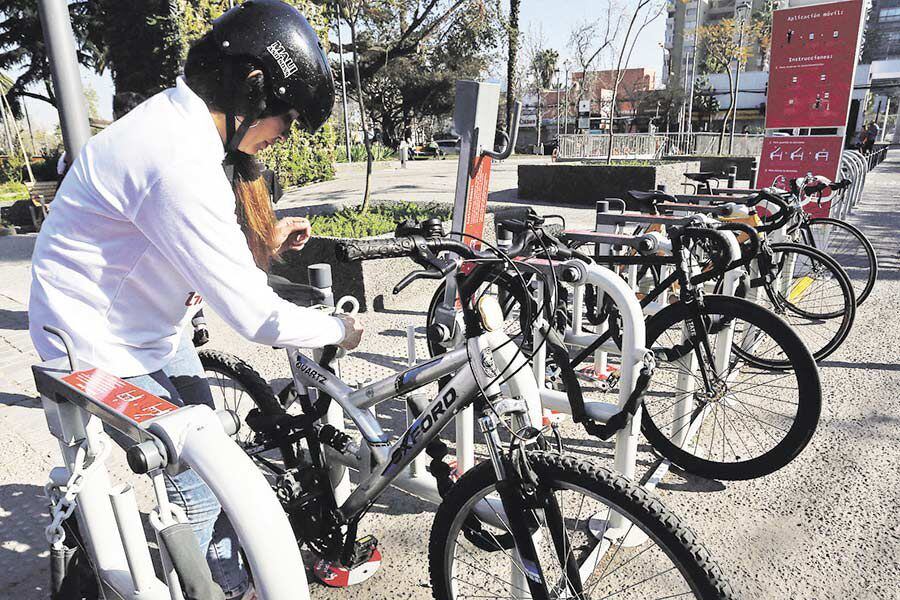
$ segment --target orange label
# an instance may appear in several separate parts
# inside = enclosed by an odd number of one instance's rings
[[[148,420],[178,410],[178,406],[164,399],[158,397],[122,379],[97,369],[90,369],[71,373],[61,379],[91,398],[116,412],[137,423],[141,423]]]

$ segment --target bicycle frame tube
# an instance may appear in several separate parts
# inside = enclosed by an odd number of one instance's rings
[[[298,389],[314,388],[327,394],[344,409],[374,452],[376,462],[372,471],[349,496],[340,509],[345,516],[350,517],[361,511],[388,486],[401,476],[405,469],[447,425],[455,415],[471,404],[480,390],[476,378],[489,393],[500,392],[498,383],[489,384],[502,372],[512,395],[525,397],[531,419],[540,416],[537,387],[533,376],[523,367],[528,364],[502,331],[495,331],[468,340],[467,345],[422,364],[354,391],[333,375],[298,352],[292,353],[292,367]],[[457,372],[391,447],[387,436],[367,407],[438,380],[453,371]],[[490,366],[494,360],[497,367]]]

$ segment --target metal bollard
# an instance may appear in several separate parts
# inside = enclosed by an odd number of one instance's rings
[[[749,176],[749,189],[756,189],[756,183],[758,171],[758,159],[753,157],[752,161]]]
[[[734,188],[736,183],[737,175],[737,165],[731,165],[728,169],[728,176],[727,180],[728,188]]]

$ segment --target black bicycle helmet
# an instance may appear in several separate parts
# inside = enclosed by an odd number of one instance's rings
[[[226,12],[213,22],[212,35],[222,53],[234,57],[246,57],[259,64],[265,76],[268,105],[281,103],[297,111],[299,124],[308,132],[315,132],[326,122],[332,111],[335,98],[335,88],[331,68],[316,34],[305,17],[294,7],[279,0],[247,0]],[[243,125],[232,142],[234,146],[243,135]],[[247,122],[266,112],[265,108],[258,115],[247,115]]]

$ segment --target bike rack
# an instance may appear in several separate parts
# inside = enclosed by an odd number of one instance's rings
[[[162,530],[187,520],[180,509],[168,501],[161,469],[177,468],[179,463],[189,465],[208,484],[235,526],[251,566],[259,593],[270,599],[309,598],[301,557],[286,517],[274,493],[254,463],[226,433],[235,431],[237,423],[231,413],[217,414],[205,406],[178,407],[127,382],[78,361],[69,337],[60,331],[70,356],[45,362],[31,367],[51,434],[58,439],[65,466],[53,468],[49,477],[54,485],[66,486],[80,469],[84,476],[76,505],[81,531],[104,595],[136,600],[183,600],[180,583],[162,537]],[[156,578],[132,488],[127,485],[112,486],[105,461],[114,442],[104,430],[105,423],[136,443],[127,453],[133,471],[150,475],[158,507],[151,515],[151,524],[156,531],[165,581]]]
[[[635,275],[636,265],[629,265],[627,285],[613,270],[599,268],[610,280],[605,283],[618,290],[620,297],[611,296],[618,307],[636,305],[642,333],[644,314],[653,314],[667,305],[668,294],[664,293],[642,310],[636,296],[640,291]],[[609,211],[609,202],[619,202],[624,210],[624,202],[616,199],[597,202],[597,222],[596,229],[598,233],[619,233],[622,225],[632,222],[663,223],[669,220],[674,224],[684,218],[662,217]],[[615,467],[630,479],[635,480],[636,449],[637,437],[640,431],[640,413],[637,413],[629,429],[618,432],[616,442]],[[578,286],[574,291],[572,328],[566,333],[566,342],[585,347],[599,334],[584,334],[581,330],[581,308],[583,301],[584,286]],[[680,373],[676,386],[682,400],[672,409],[677,419],[689,419],[693,408],[691,394],[695,379]],[[542,389],[541,398],[544,405],[565,412],[569,404],[565,394]],[[739,268],[726,271],[722,293],[726,295],[734,295],[742,277],[747,273]],[[667,473],[671,464],[666,458],[647,475],[644,486],[653,490]],[[730,358],[731,343],[727,342],[716,344],[715,368],[723,371]],[[611,416],[609,404],[585,402],[586,410],[591,417],[603,421]],[[683,429],[682,444],[690,439],[699,430],[706,415],[706,411],[687,429]],[[619,353],[619,348],[609,341],[596,352],[603,353],[599,363],[605,366],[607,352]],[[632,364],[634,348],[623,338],[623,365]],[[740,259],[741,251],[733,233],[729,235],[732,242],[732,260]],[[695,357],[691,354],[684,365],[687,372],[696,370]],[[609,253],[615,250],[608,245],[597,243],[599,253]],[[624,401],[623,390],[632,390],[634,385],[624,384],[624,378],[620,391],[620,403]],[[623,330],[627,333],[633,314],[626,318],[623,313]],[[733,336],[733,325],[716,335]],[[595,369],[599,356],[595,355]],[[670,273],[664,272],[663,279]]]

